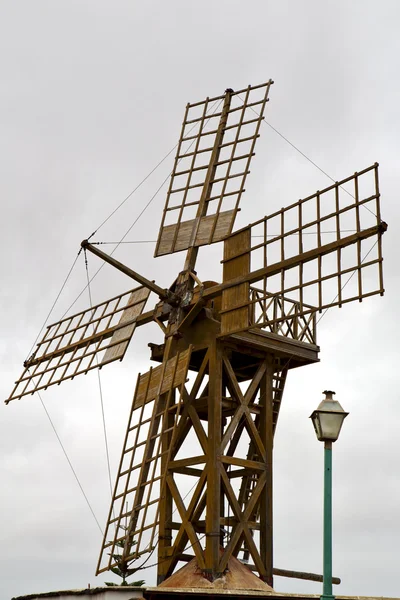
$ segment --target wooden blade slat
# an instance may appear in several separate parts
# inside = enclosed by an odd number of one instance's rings
[[[215,101],[208,99],[187,106],[170,184],[155,252],[155,256],[158,256],[217,242],[231,233],[240,202],[254,149],[268,96],[270,85],[274,82],[270,81],[258,86],[249,86],[238,93],[228,89],[225,95],[216,100],[224,101],[223,109],[215,108]],[[232,192],[232,180],[238,181],[235,193]],[[212,191],[217,184],[221,191],[217,194]],[[211,205],[211,198],[217,199],[217,206]],[[210,153],[209,162],[205,159]],[[234,140],[228,139],[233,134]],[[176,211],[172,215],[171,208]]]
[[[163,436],[168,435],[174,440],[180,415],[191,352],[190,348],[167,360],[161,365],[139,376],[133,401],[120,463],[97,570],[98,573],[151,551],[158,522],[158,504],[165,481],[165,473],[160,470],[162,456],[168,456],[172,448],[172,444],[165,450],[162,445]],[[117,559],[119,541],[124,541],[124,547]],[[173,425],[169,420],[172,413]],[[178,390],[177,399],[174,390]],[[176,409],[171,413],[172,406]]]
[[[192,220],[171,225],[164,227],[159,242],[159,255],[167,254],[177,251],[187,249],[190,245],[193,232],[197,219]],[[225,238],[229,234],[232,221],[234,215],[234,211],[228,211],[224,213],[222,212],[217,215],[211,215],[200,218],[200,221],[194,243],[197,247],[208,243],[210,233],[216,223],[213,239],[215,241],[219,241]]]
[[[87,310],[62,320],[48,327],[33,356],[25,362],[25,369],[16,384],[6,403],[72,378],[95,368],[99,368],[115,360],[122,360],[135,329],[137,319],[142,313],[150,292],[147,288],[141,286]]]
[[[387,227],[380,219],[378,176],[378,164],[374,165],[262,219],[232,235],[224,241],[224,283],[204,291],[203,299],[210,299],[222,292],[221,336],[256,327],[300,341],[316,344],[316,312],[383,293],[381,238]],[[354,184],[354,196],[342,187],[350,183]],[[244,244],[245,236],[253,241]]]

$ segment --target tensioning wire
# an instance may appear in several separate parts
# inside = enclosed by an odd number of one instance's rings
[[[90,511],[99,529],[102,536],[103,536],[103,531],[88,498],[86,494],[75,470],[64,446],[53,422],[49,413],[39,392],[37,391],[38,396],[52,428],[55,434],[64,454],[67,461],[76,481],[82,493]]]
[[[164,559],[151,564],[151,565],[144,566],[149,559],[150,557],[153,553],[156,547],[155,545],[150,554],[144,562],[139,567],[135,569],[135,572],[157,566],[171,559],[171,557],[168,557]],[[201,535],[195,543],[185,547],[186,551],[192,548],[206,537],[206,534]]]
[[[352,273],[340,289],[340,292],[344,291],[343,290],[358,271],[358,267],[355,267],[354,271]],[[362,265],[378,243],[378,239],[370,249],[365,255],[362,259],[360,264]],[[328,306],[323,312],[316,322],[316,326],[318,324],[332,306]],[[332,299],[331,304],[335,302],[338,298],[339,297],[339,293]]]
[[[158,240],[134,240],[130,241],[122,241],[118,242],[114,241],[113,242],[109,241],[96,242],[92,242],[92,245],[106,245],[129,244],[137,244],[156,243]],[[266,236],[262,235],[252,235],[251,238],[262,238],[266,237],[269,238],[280,237],[281,234],[267,234]],[[345,233],[354,233],[358,231],[355,229],[341,229],[341,232]],[[319,232],[321,235],[328,234],[335,234],[338,232],[331,230],[333,231],[323,231]],[[318,235],[317,231],[313,232],[307,232],[303,231],[301,235]],[[292,235],[294,236],[299,234],[295,232],[287,235]],[[359,231],[363,231],[362,229]]]
[[[273,125],[267,121],[264,115],[261,120],[267,125],[295,150],[302,156],[322,173],[335,184],[338,182],[333,178],[325,171],[314,161],[309,157],[277,129]],[[352,198],[355,199],[354,195],[342,186],[338,186]],[[376,217],[378,216],[364,204],[362,206],[367,210]],[[249,107],[259,118],[260,114],[252,107]],[[244,99],[237,95],[240,100],[241,100],[244,106]]]
[[[101,370],[97,369],[97,374],[102,418],[104,439],[105,443],[106,456],[108,471],[108,477],[109,481],[110,493],[112,499],[113,493],[111,471],[110,461],[109,450],[105,417],[104,405],[103,398],[103,393],[101,381],[100,371]],[[91,310],[93,307],[92,296],[91,291],[88,264],[86,252],[85,248],[84,252],[87,281],[87,285],[90,305]],[[96,351],[95,357],[97,366],[99,366],[98,361],[98,355]],[[93,325],[93,333],[95,332],[94,323]]]
[[[174,146],[141,181],[123,200],[110,214],[95,230],[91,235],[89,239],[95,235],[98,231],[125,203],[142,185],[172,153],[179,145],[179,140]],[[209,111],[214,111],[211,112],[211,116],[217,111],[222,102],[222,100],[216,102],[210,107]],[[189,134],[196,126],[196,123],[188,131]],[[206,121],[206,127],[210,119],[210,116]],[[194,141],[189,145],[188,150],[193,145]],[[142,212],[138,218],[143,214]],[[216,105],[215,111],[213,110]],[[147,206],[143,209],[146,210]],[[172,174],[170,173],[168,177]]]
[[[110,253],[111,257],[118,248],[120,244],[122,244],[125,238],[136,224],[138,221],[149,207],[157,195],[173,173],[173,171],[171,171],[164,180],[131,225]],[[78,295],[73,302],[64,313],[63,317],[66,315],[85,291],[87,287],[87,284],[83,289]],[[212,107],[214,110],[206,121],[206,127],[212,116],[219,108],[222,102],[222,100],[217,103],[214,103]],[[90,283],[92,282],[105,265],[104,261],[91,278]],[[195,142],[195,138],[187,148],[186,152],[188,152]],[[190,133],[196,125],[194,125],[189,129],[188,133]],[[184,157],[183,155],[179,160],[178,165]],[[90,237],[91,237],[95,234],[93,233]],[[176,144],[174,148],[176,148]]]
[[[177,142],[169,151],[133,189],[113,211],[100,224],[89,237],[90,239],[106,223],[147,180],[171,154],[177,147],[178,143]],[[81,247],[63,283],[59,292],[56,297],[46,318],[26,358],[28,359],[53,311],[66,284],[75,266],[82,249]],[[133,224],[123,237],[120,243],[122,243],[122,241],[137,222],[154,199],[156,194],[160,191],[161,187],[165,184],[165,179],[160,187],[147,204],[135,220]],[[211,114],[214,114],[218,109],[222,101],[216,101],[210,108]],[[86,286],[65,312],[61,318],[65,316],[72,307],[84,292],[87,286]],[[94,275],[91,281],[93,280],[104,265],[104,262],[103,264]],[[188,133],[196,126],[194,124]],[[190,149],[190,148],[193,143],[187,148]],[[206,121],[208,122],[210,118]]]
[[[39,397],[43,408],[76,480],[80,489],[91,512],[102,535],[103,531],[74,468],[54,424],[38,391]],[[64,288],[72,273],[82,249],[81,247],[66,277],[36,338],[28,354],[28,358],[37,342],[42,331],[50,317]],[[177,147],[177,143],[167,154],[118,206],[98,227],[97,232],[119,209],[162,163],[173,151]],[[102,389],[100,377],[98,372],[98,376],[100,395],[104,436],[105,441],[110,490],[112,496],[112,487],[110,463],[107,435],[106,429]],[[90,304],[92,308],[92,300],[90,287],[90,283],[105,264],[104,263],[90,280],[87,262],[86,253],[85,251],[85,260],[87,279],[87,284],[82,291],[64,314],[62,319],[72,306],[88,287]],[[168,175],[156,192],[149,201],[120,241],[120,244],[147,209],[170,175]],[[112,251],[114,252],[118,246]]]
[[[82,249],[80,249],[77,254],[69,271],[54,301],[48,314],[47,315],[39,332],[26,358],[27,359],[30,357],[33,350],[45,326],[48,321],[62,292],[63,291],[68,280],[75,266]]]

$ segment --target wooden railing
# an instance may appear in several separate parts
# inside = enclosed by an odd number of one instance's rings
[[[314,344],[316,344],[316,315],[317,309],[311,305],[307,305],[280,295],[275,295],[254,287],[250,287],[250,327],[256,327],[261,328],[275,334],[290,338],[294,340]]]

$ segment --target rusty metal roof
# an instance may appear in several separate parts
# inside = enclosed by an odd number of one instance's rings
[[[246,590],[250,590],[267,593],[273,592],[273,589],[256,576],[250,569],[236,558],[232,556],[229,560],[226,572],[219,578],[212,582],[205,578],[201,570],[198,566],[196,558],[194,558],[187,564],[168,578],[157,587],[160,588],[189,589],[187,588],[223,590],[238,590],[242,591]]]

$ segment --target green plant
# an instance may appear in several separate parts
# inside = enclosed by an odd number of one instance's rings
[[[122,582],[118,583],[110,582],[105,582],[105,585],[109,587],[132,586],[139,587],[143,586],[146,582],[144,580],[140,580],[128,582],[127,578],[134,574],[138,569],[128,567],[133,563],[130,563],[119,561],[120,556],[117,554],[113,554],[112,556],[115,560],[117,562],[117,566],[110,569],[112,573],[113,573],[122,579]],[[121,541],[116,543],[116,546],[123,548],[125,542]]]

